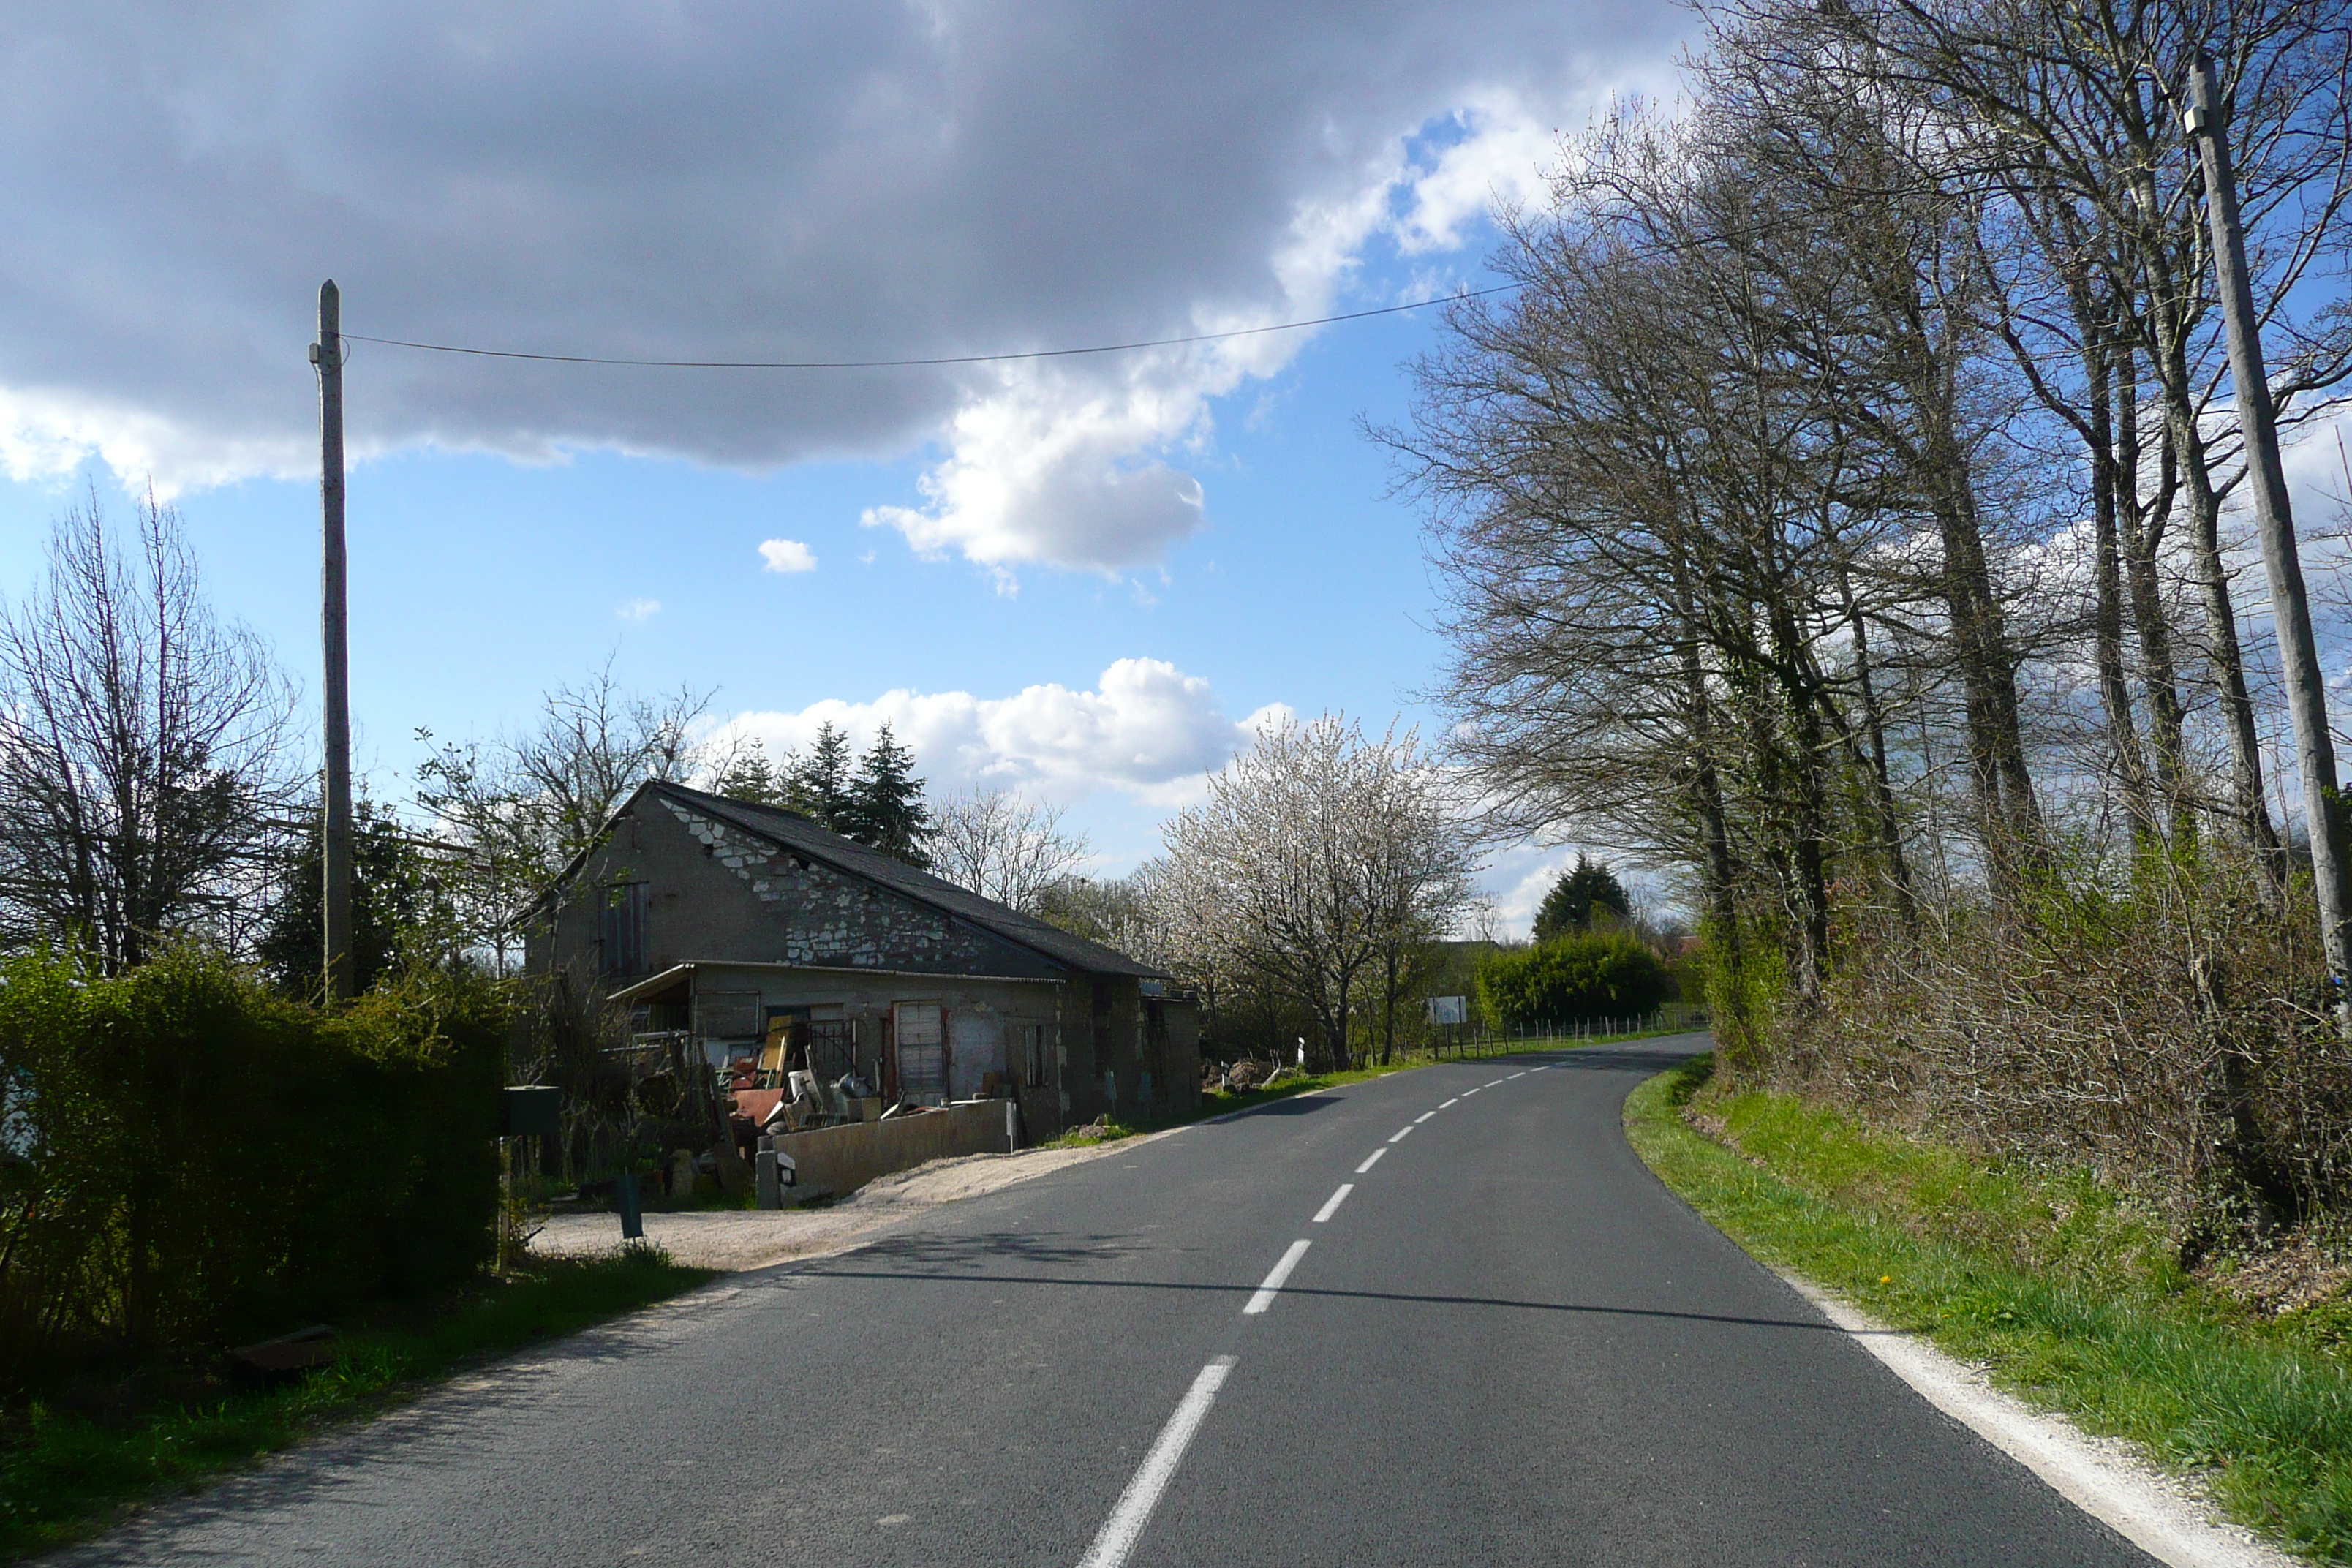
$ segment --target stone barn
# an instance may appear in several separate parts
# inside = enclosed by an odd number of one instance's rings
[[[938,1104],[992,1096],[1016,1099],[1030,1139],[1045,1138],[1107,1113],[1130,1122],[1194,1107],[1200,1096],[1196,1005],[1161,971],[936,878],[786,811],[656,781],[641,786],[532,911],[526,963],[535,973],[564,968],[602,994],[628,1002],[640,1034],[685,1035],[716,1068],[788,1037],[826,1081],[854,1069],[879,1088],[884,1103]]]

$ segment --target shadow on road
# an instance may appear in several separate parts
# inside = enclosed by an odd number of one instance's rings
[[[1264,1116],[1298,1116],[1313,1114],[1329,1109],[1338,1102],[1323,1091],[1295,1096],[1219,1116],[1214,1121],[1226,1122]]]
[[[1555,1070],[1591,1071],[1638,1071],[1647,1076],[1711,1048],[1704,1037],[1661,1040],[1658,1047],[1646,1049],[1625,1046],[1590,1047],[1565,1050],[1555,1056],[1517,1058],[1548,1066]],[[1464,1065],[1503,1067],[1512,1065],[1513,1058],[1496,1058],[1482,1062],[1475,1059]]]
[[[1478,1296],[1338,1289],[1289,1287],[1284,1296],[1656,1320],[1838,1333],[1845,1332],[1823,1319],[1787,1319]],[[783,1264],[798,1277],[883,1281],[902,1284],[982,1284],[993,1288],[1020,1285],[1067,1289],[1161,1291],[1248,1296],[1257,1289],[1256,1281],[1229,1283],[1116,1280],[1059,1275],[1010,1275]],[[949,1247],[921,1238],[906,1238],[898,1255],[915,1261],[934,1248],[943,1253],[942,1262],[961,1262],[982,1256],[982,1238],[961,1238]],[[1066,1248],[1089,1257],[1104,1256],[1098,1248]],[[844,1261],[868,1262],[877,1248]],[[1004,1256],[1019,1255],[1019,1248],[1007,1248]]]
[[[1151,1248],[1122,1236],[1095,1236],[1055,1241],[1020,1232],[959,1237],[913,1236],[886,1238],[863,1247],[853,1256],[863,1260],[883,1260],[939,1268],[967,1268],[999,1258],[1046,1266],[1135,1256]],[[795,1271],[804,1275],[835,1273],[820,1268],[803,1268]],[[889,1276],[914,1279],[929,1277],[919,1272]]]

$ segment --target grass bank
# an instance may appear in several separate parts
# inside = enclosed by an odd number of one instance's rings
[[[431,1300],[392,1307],[344,1333],[338,1362],[275,1389],[236,1391],[211,1367],[87,1380],[0,1408],[0,1560],[13,1561],[81,1539],[121,1519],[130,1508],[215,1481],[334,1423],[378,1412],[467,1364],[578,1330],[702,1284],[714,1271],[677,1266],[657,1251],[643,1248],[604,1258],[535,1260],[528,1273],[472,1286]]]
[[[1200,1121],[1318,1090],[1369,1080],[1432,1066],[1552,1051],[1689,1033],[1687,1026],[1587,1038],[1569,1036],[1497,1040],[1467,1056],[1410,1053],[1388,1064],[1344,1071],[1288,1078],[1270,1088],[1202,1094],[1198,1108],[1174,1115],[1129,1123],[1109,1120],[1106,1133],[1095,1136],[1076,1129],[1048,1142],[1045,1147],[1081,1147]]]
[[[1643,1084],[1628,1100],[1624,1122],[1635,1149],[1667,1184],[1756,1257],[1821,1283],[1893,1325],[1922,1334],[1951,1354],[1985,1365],[1998,1384],[2093,1432],[2124,1437],[2174,1470],[2202,1473],[2233,1517],[2321,1561],[2352,1563],[2352,1303],[2336,1300],[2268,1317],[2186,1272],[2156,1219],[2086,1174],[2005,1169],[1958,1150],[1878,1131],[1788,1095],[1723,1092],[1703,1058]]]

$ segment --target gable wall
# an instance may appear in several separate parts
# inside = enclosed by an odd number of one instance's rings
[[[546,933],[533,933],[530,961],[535,969],[559,963],[593,973],[599,961],[599,910],[602,890],[616,882],[643,881],[648,885],[647,974],[689,960],[782,963],[965,973],[1051,976],[1064,972],[1044,957],[891,891],[787,851],[674,801],[646,794],[617,819],[607,842],[592,854],[569,884]]]

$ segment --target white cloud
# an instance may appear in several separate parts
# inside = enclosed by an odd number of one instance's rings
[[[659,600],[640,597],[629,600],[617,608],[616,613],[619,618],[631,622],[641,623],[658,614],[663,607]]]
[[[1473,219],[1490,195],[1525,192],[1552,128],[1576,121],[1609,85],[1659,77],[1686,16],[1634,0],[1481,0],[1475,5],[1047,0],[1012,9],[940,4],[822,7],[482,7],[458,0],[301,0],[257,8],[20,0],[0,41],[0,200],[18,221],[0,256],[0,464],[15,474],[57,473],[89,454],[167,490],[311,467],[316,390],[303,356],[319,279],[337,276],[350,332],[533,351],[683,359],[916,358],[1170,336],[1322,314],[1379,247],[1429,258],[1477,243]],[[810,374],[618,373],[352,344],[350,449],[360,457],[424,444],[546,461],[587,446],[757,469],[823,456],[901,457],[938,443],[917,504],[869,512],[925,552],[960,554],[1003,574],[1034,562],[1118,574],[1160,560],[1208,515],[1185,453],[1211,437],[1213,401],[1289,364],[1309,334],[1286,332],[1178,352],[1004,366]]]
[[[867,702],[822,701],[796,712],[745,711],[725,722],[723,732],[757,737],[772,755],[806,745],[824,722],[845,731],[862,749],[885,721],[915,753],[934,791],[970,784],[1013,789],[1065,802],[1104,789],[1161,806],[1182,804],[1199,795],[1203,777],[1248,743],[1257,725],[1284,710],[1265,708],[1237,721],[1225,716],[1208,682],[1154,658],[1123,658],[1105,668],[1093,690],[1041,683],[1003,698],[983,698],[963,691],[924,693],[895,689]]]
[[[771,539],[757,547],[764,562],[764,570],[785,574],[811,572],[817,568],[817,560],[805,543],[787,539]]]

